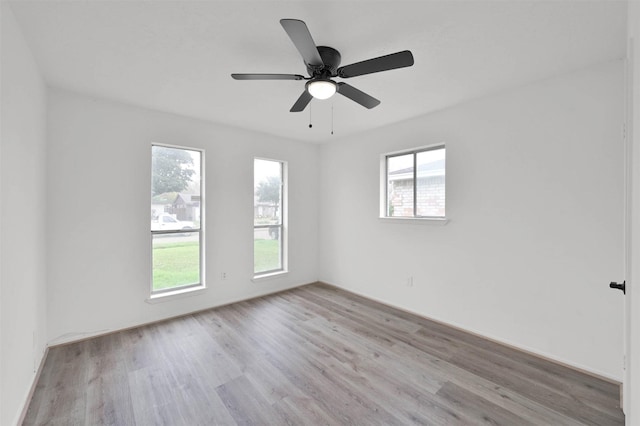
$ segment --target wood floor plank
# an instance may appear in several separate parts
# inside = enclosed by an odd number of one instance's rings
[[[508,388],[502,387],[494,383],[455,365],[424,352],[418,351],[413,347],[400,343],[389,349],[393,358],[402,359],[409,365],[416,363],[423,366],[424,371],[428,371],[428,376],[438,377],[442,380],[448,380],[481,396],[491,402],[509,411],[516,412],[522,417],[534,424],[552,424],[556,426],[574,426],[580,423],[532,400]]]
[[[272,424],[276,425],[285,424],[292,424],[286,417],[281,417],[283,412],[275,409],[256,391],[246,377],[242,376],[221,385],[217,388],[217,393],[230,414],[238,425],[255,425]]]
[[[130,395],[131,394],[127,377],[126,367],[113,356],[114,351],[106,351],[105,356],[98,355],[91,357],[91,362],[88,369],[88,381],[86,391],[86,397],[85,420],[87,424],[112,425],[135,424],[133,407]]]
[[[467,425],[471,424],[576,426],[583,425],[624,425],[624,417],[618,405],[618,389],[614,384],[435,322],[409,314],[326,285],[316,284],[97,338],[50,349],[25,418],[24,425],[221,425],[252,424],[305,425],[382,424]]]
[[[271,404],[276,404],[286,398],[299,398],[304,399],[306,394],[291,383],[286,376],[281,373],[278,369],[268,362],[258,362],[247,365],[242,374],[251,382],[257,392],[261,394],[263,398]]]
[[[316,345],[287,328],[285,323],[275,328],[275,332],[267,327],[263,327],[260,334],[269,339],[267,345],[278,349],[268,354],[268,360],[284,372],[297,374],[298,379],[292,382],[303,384],[304,389],[318,396],[323,402],[332,401],[326,408],[330,411],[332,406],[347,406],[356,414],[355,418],[341,418],[339,423],[357,423],[356,418],[369,420],[373,424],[394,424],[398,421],[382,407],[374,403],[367,394],[351,392],[348,376],[348,371],[342,363],[320,347]],[[263,322],[256,322],[256,326],[264,326]],[[304,353],[304,357],[299,356]]]
[[[538,386],[549,387],[564,393],[571,393],[580,396],[580,399],[597,409],[615,417],[619,414],[620,409],[617,401],[612,401],[604,396],[618,393],[617,385],[600,380],[595,380],[586,374],[555,364],[546,361],[540,358],[505,346],[493,344],[476,336],[468,339],[460,338],[461,331],[439,325],[441,326],[424,327],[416,334],[432,337],[436,336],[444,342],[458,342],[459,350],[470,351],[475,351],[477,357],[496,360],[503,364],[499,368],[509,365],[534,380]],[[542,370],[545,374],[539,374]]]
[[[615,418],[594,408],[582,401],[574,395],[564,393],[559,390],[545,386],[541,386],[535,377],[522,375],[521,372],[493,358],[489,360],[476,356],[471,353],[460,353],[450,362],[501,386],[509,388],[537,402],[563,414],[569,415],[586,424],[601,425],[619,424],[623,418],[622,414]]]
[[[523,426],[532,425],[532,423],[517,415],[496,405],[481,397],[465,389],[448,381],[438,392],[438,396],[441,396],[450,406],[467,419],[469,423],[477,423],[496,425],[516,425]]]
[[[157,368],[153,367],[146,367],[133,370],[129,375],[129,385],[131,398],[133,402],[135,423],[139,425],[151,424],[156,425],[160,425],[183,424],[183,419],[179,419],[179,413],[173,410],[167,410],[166,406],[171,405],[172,399],[172,388],[170,383],[163,372]]]
[[[513,371],[518,371],[521,376],[529,378],[534,383],[536,387],[540,387],[553,390],[565,395],[570,394],[577,396],[581,402],[598,411],[610,417],[617,418],[619,413],[619,408],[618,404],[606,399],[602,398],[602,390],[592,387],[593,380],[579,380],[584,379],[584,375],[575,377],[573,380],[567,380],[567,376],[563,374],[565,369],[558,371],[559,369],[546,368],[524,362],[518,357],[509,356],[483,348],[473,347],[465,349],[468,351],[477,351],[477,356],[491,359],[497,365],[501,368]],[[608,393],[619,391],[615,386],[611,386]],[[548,374],[540,374],[541,370]]]
[[[88,352],[84,341],[77,345],[52,349],[53,355],[51,359],[58,360],[56,365],[51,364],[46,374],[47,380],[44,387],[39,390],[46,394],[37,413],[33,413],[34,416],[26,419],[24,424],[83,424],[85,413],[86,399],[84,390],[88,380],[87,376],[88,366]]]
[[[336,421],[325,410],[321,408],[313,398],[305,397],[286,397],[275,404],[276,408],[285,412],[293,422],[292,425],[335,425]]]

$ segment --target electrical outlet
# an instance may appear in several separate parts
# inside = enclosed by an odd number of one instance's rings
[[[411,275],[407,280],[407,286],[409,287],[413,287],[414,283],[413,281],[413,277]]]
[[[221,275],[221,280],[226,280],[227,278],[227,274],[226,272],[222,272]]]

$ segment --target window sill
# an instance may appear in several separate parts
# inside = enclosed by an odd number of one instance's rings
[[[380,222],[394,223],[415,224],[430,225],[439,226],[443,226],[449,223],[449,219],[445,218],[427,218],[405,217],[379,217]]]
[[[203,293],[207,288],[203,285],[192,287],[182,289],[178,289],[174,291],[165,292],[153,295],[146,299],[145,302],[151,304],[155,304],[197,295]]]
[[[284,271],[280,271],[263,274],[257,275],[254,276],[251,281],[254,282],[259,282],[277,278],[287,275],[290,272],[286,270],[282,270]]]

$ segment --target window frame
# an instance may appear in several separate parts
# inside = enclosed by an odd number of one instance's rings
[[[380,209],[379,218],[386,220],[411,221],[417,221],[448,222],[446,202],[446,173],[446,143],[436,144],[382,154],[380,157],[381,161],[380,173],[381,185]],[[417,215],[418,191],[418,179],[417,160],[418,154],[425,152],[438,150],[443,148],[445,152],[445,164],[444,168],[445,184],[445,214],[442,216],[429,216]],[[413,216],[389,216],[389,196],[388,161],[390,158],[403,156],[412,154],[413,160],[413,175],[412,179],[413,185]]]
[[[262,157],[254,157],[252,162],[253,176],[253,206],[254,214],[252,215],[253,235],[253,247],[252,251],[253,277],[254,280],[276,276],[288,273],[288,216],[287,212],[288,204],[288,163],[284,160]],[[281,182],[280,191],[280,218],[278,225],[255,225],[255,165],[256,160],[267,161],[279,163],[280,167]],[[279,228],[280,244],[280,266],[279,268],[256,272],[255,267],[255,229],[267,229],[275,227]]]
[[[201,290],[206,289],[205,270],[205,174],[204,166],[205,164],[205,150],[201,148],[190,147],[182,145],[177,145],[152,142],[151,145],[151,162],[153,162],[153,147],[158,147],[175,149],[198,152],[200,157],[199,165],[200,177],[200,204],[199,202],[200,218],[199,227],[195,229],[167,230],[150,230],[151,268],[150,287],[149,300],[184,294]],[[199,257],[199,282],[190,284],[181,285],[164,289],[154,290],[154,281],[153,274],[154,270],[153,261],[153,244],[155,235],[181,234],[198,233]],[[151,166],[151,172],[149,176],[153,181],[153,169]],[[149,199],[149,205],[153,204]],[[153,186],[151,181],[149,187]]]

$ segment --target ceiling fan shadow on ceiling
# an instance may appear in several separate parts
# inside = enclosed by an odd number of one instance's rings
[[[305,22],[295,19],[281,19],[280,22],[302,57],[306,66],[309,77],[297,74],[243,74],[235,73],[230,75],[237,80],[307,80],[304,91],[291,108],[290,112],[302,112],[312,99],[328,99],[336,93],[340,94],[369,109],[373,108],[380,104],[379,100],[344,82],[336,82],[332,78],[340,78],[345,79],[358,76],[412,66],[415,62],[412,53],[408,50],[374,58],[340,67],[341,55],[335,48],[324,46],[316,46]]]

